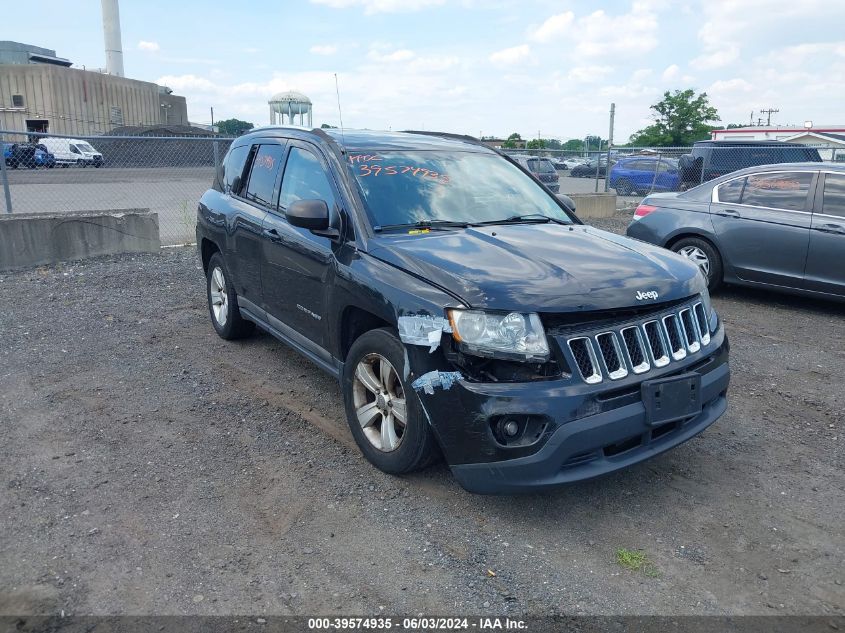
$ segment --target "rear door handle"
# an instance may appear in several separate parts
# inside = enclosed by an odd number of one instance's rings
[[[282,239],[276,229],[264,229],[262,233],[264,237],[270,240],[271,242],[278,243],[282,242]]]
[[[721,217],[726,217],[739,218],[741,217],[739,212],[735,210],[730,209],[726,209],[721,211],[715,214]]]
[[[837,234],[845,235],[845,229],[842,225],[830,223],[826,223],[813,228],[822,232]]]

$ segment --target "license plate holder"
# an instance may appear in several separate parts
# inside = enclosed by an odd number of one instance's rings
[[[696,373],[688,373],[682,375],[644,381],[641,386],[642,399],[646,413],[646,423],[651,426],[655,426],[687,418],[699,414],[702,410],[701,395],[701,376]]]

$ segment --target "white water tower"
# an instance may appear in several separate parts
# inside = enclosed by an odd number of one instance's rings
[[[268,102],[270,110],[270,123],[274,125],[278,124],[285,125],[287,116],[287,123],[291,125],[297,125],[295,117],[299,115],[299,121],[298,125],[305,126],[306,116],[307,114],[307,126],[312,127],[312,102],[307,96],[299,92],[293,91],[289,91],[276,94]]]

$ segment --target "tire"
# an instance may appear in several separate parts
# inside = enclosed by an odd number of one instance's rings
[[[240,314],[237,297],[232,284],[231,279],[222,256],[218,251],[209,260],[206,278],[207,282],[207,297],[209,312],[213,327],[219,336],[227,341],[246,337],[253,333],[255,327],[253,323],[242,318]]]
[[[626,179],[621,179],[617,181],[615,189],[618,195],[625,196],[629,196],[633,194],[634,190],[633,183]]]
[[[389,474],[409,473],[426,467],[437,459],[439,452],[433,433],[425,417],[418,396],[404,377],[405,349],[392,329],[382,328],[367,332],[355,340],[347,356],[342,377],[342,388],[347,418],[353,437],[364,455],[375,467]],[[401,423],[398,406],[399,400],[404,403],[405,424]],[[359,412],[363,408],[365,423],[359,422]]]
[[[709,291],[714,292],[723,282],[723,265],[721,257],[717,249],[708,241],[701,238],[688,237],[680,240],[672,245],[671,250],[694,261],[701,269],[707,279]],[[704,263],[702,256],[707,259]]]

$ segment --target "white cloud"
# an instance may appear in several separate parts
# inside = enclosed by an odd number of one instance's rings
[[[517,64],[526,61],[530,58],[530,48],[527,44],[523,44],[494,52],[489,57],[490,62],[496,65],[504,66]]]
[[[247,47],[243,49],[243,52],[249,54],[256,54],[261,51],[260,50],[259,48],[255,47]]]
[[[563,13],[551,16],[544,21],[543,24],[532,33],[531,38],[536,41],[544,43],[560,37],[566,34],[573,22],[575,17],[573,11],[568,11]]]
[[[171,88],[176,92],[180,94],[194,92],[215,92],[217,89],[217,84],[208,79],[191,74],[183,75],[167,75],[160,77],[156,80],[156,84],[167,86]]]
[[[373,61],[387,63],[406,61],[413,59],[415,56],[414,52],[408,49],[399,49],[386,53],[379,52],[379,49],[372,49],[367,53],[367,58]]]
[[[653,70],[649,68],[642,68],[636,70],[631,77],[631,81],[635,83],[641,83],[647,79],[653,74]]]
[[[585,83],[596,82],[600,81],[615,69],[610,66],[605,66],[592,65],[588,66],[580,66],[572,68],[567,74],[567,79],[573,81]]]
[[[312,54],[327,56],[332,55],[337,52],[337,47],[334,45],[314,45],[309,49]]]
[[[690,61],[691,66],[699,70],[711,70],[725,67],[730,65],[738,59],[740,54],[740,50],[739,46],[729,45],[724,44],[722,49],[707,51]]]
[[[365,14],[412,12],[417,11],[431,7],[443,5],[446,0],[334,0],[309,0],[314,4],[322,5],[337,9],[345,9],[355,7],[363,7]]]
[[[157,52],[161,49],[158,43],[153,41],[146,41],[142,40],[138,42],[137,47],[140,50],[151,52]]]
[[[662,76],[663,81],[672,81],[678,78],[680,74],[680,67],[676,64],[672,64],[663,71]]]

